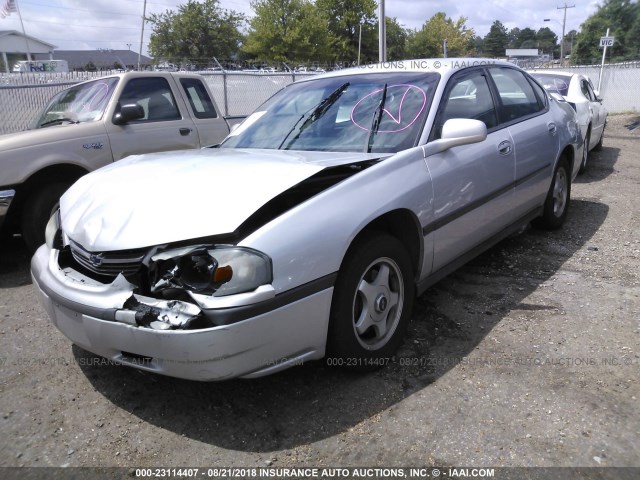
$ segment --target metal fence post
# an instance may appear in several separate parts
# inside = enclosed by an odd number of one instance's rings
[[[225,117],[229,116],[228,99],[228,93],[227,76],[226,71],[218,61],[216,57],[213,57],[213,59],[221,70],[222,71],[223,79],[223,87],[224,109],[224,115]]]

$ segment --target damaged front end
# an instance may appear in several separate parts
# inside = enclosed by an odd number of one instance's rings
[[[216,310],[260,301],[276,295],[270,285],[272,281],[272,265],[269,257],[253,249],[225,244],[201,244],[175,247],[163,246],[123,251],[89,252],[73,241],[65,238],[59,227],[59,215],[53,215],[47,229],[47,243],[53,253],[50,268],[55,269],[71,291],[94,291],[100,288],[104,298],[112,298],[109,303],[101,306],[112,314],[101,315],[104,319],[156,330],[190,330],[218,326],[225,322],[216,315]]]

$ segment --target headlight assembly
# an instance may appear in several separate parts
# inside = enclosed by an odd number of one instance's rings
[[[164,251],[152,256],[149,263],[150,286],[153,293],[172,288],[181,288],[195,293],[217,296],[224,296],[253,291],[259,286],[271,283],[272,279],[272,269],[269,257],[253,249],[231,246],[213,246],[201,245]]]

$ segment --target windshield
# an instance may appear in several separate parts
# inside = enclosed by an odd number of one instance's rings
[[[402,72],[344,76],[306,81],[294,84],[282,90],[264,104],[226,138],[220,147],[328,151],[396,152],[415,146],[422,131],[434,90],[440,77],[438,73],[406,73]]]
[[[35,128],[40,128],[65,123],[77,123],[97,120],[101,119],[110,97],[119,78],[106,78],[91,82],[80,84],[65,90],[54,96],[37,121]]]
[[[530,75],[535,79],[547,90],[551,92],[556,92],[563,96],[567,96],[568,94],[569,84],[572,76],[564,75],[559,75],[537,74],[534,73]]]

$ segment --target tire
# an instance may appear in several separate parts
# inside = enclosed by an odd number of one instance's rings
[[[570,202],[571,180],[571,173],[570,164],[564,156],[560,158],[553,175],[551,185],[545,201],[542,216],[536,219],[535,226],[549,230],[554,230],[560,228],[563,224],[566,218],[568,211]]]
[[[389,234],[378,233],[357,244],[351,249],[341,267],[334,290],[327,343],[327,364],[362,371],[374,370],[387,364],[391,356],[401,344],[412,310],[415,294],[412,264],[409,254],[399,240]]]
[[[594,150],[597,151],[601,151],[603,147],[604,132],[606,127],[606,122],[604,126],[603,124],[603,127],[600,138],[597,144],[595,145]]]
[[[43,186],[29,197],[23,207],[21,229],[23,239],[27,246],[28,250],[32,253],[41,245],[45,242],[45,229],[48,221],[53,213],[58,207],[60,198],[70,185],[69,183],[64,183],[61,182]]]
[[[589,126],[585,139],[582,159],[579,170],[579,173],[583,173],[586,169],[588,160],[589,151],[590,137],[591,133],[591,129]]]

